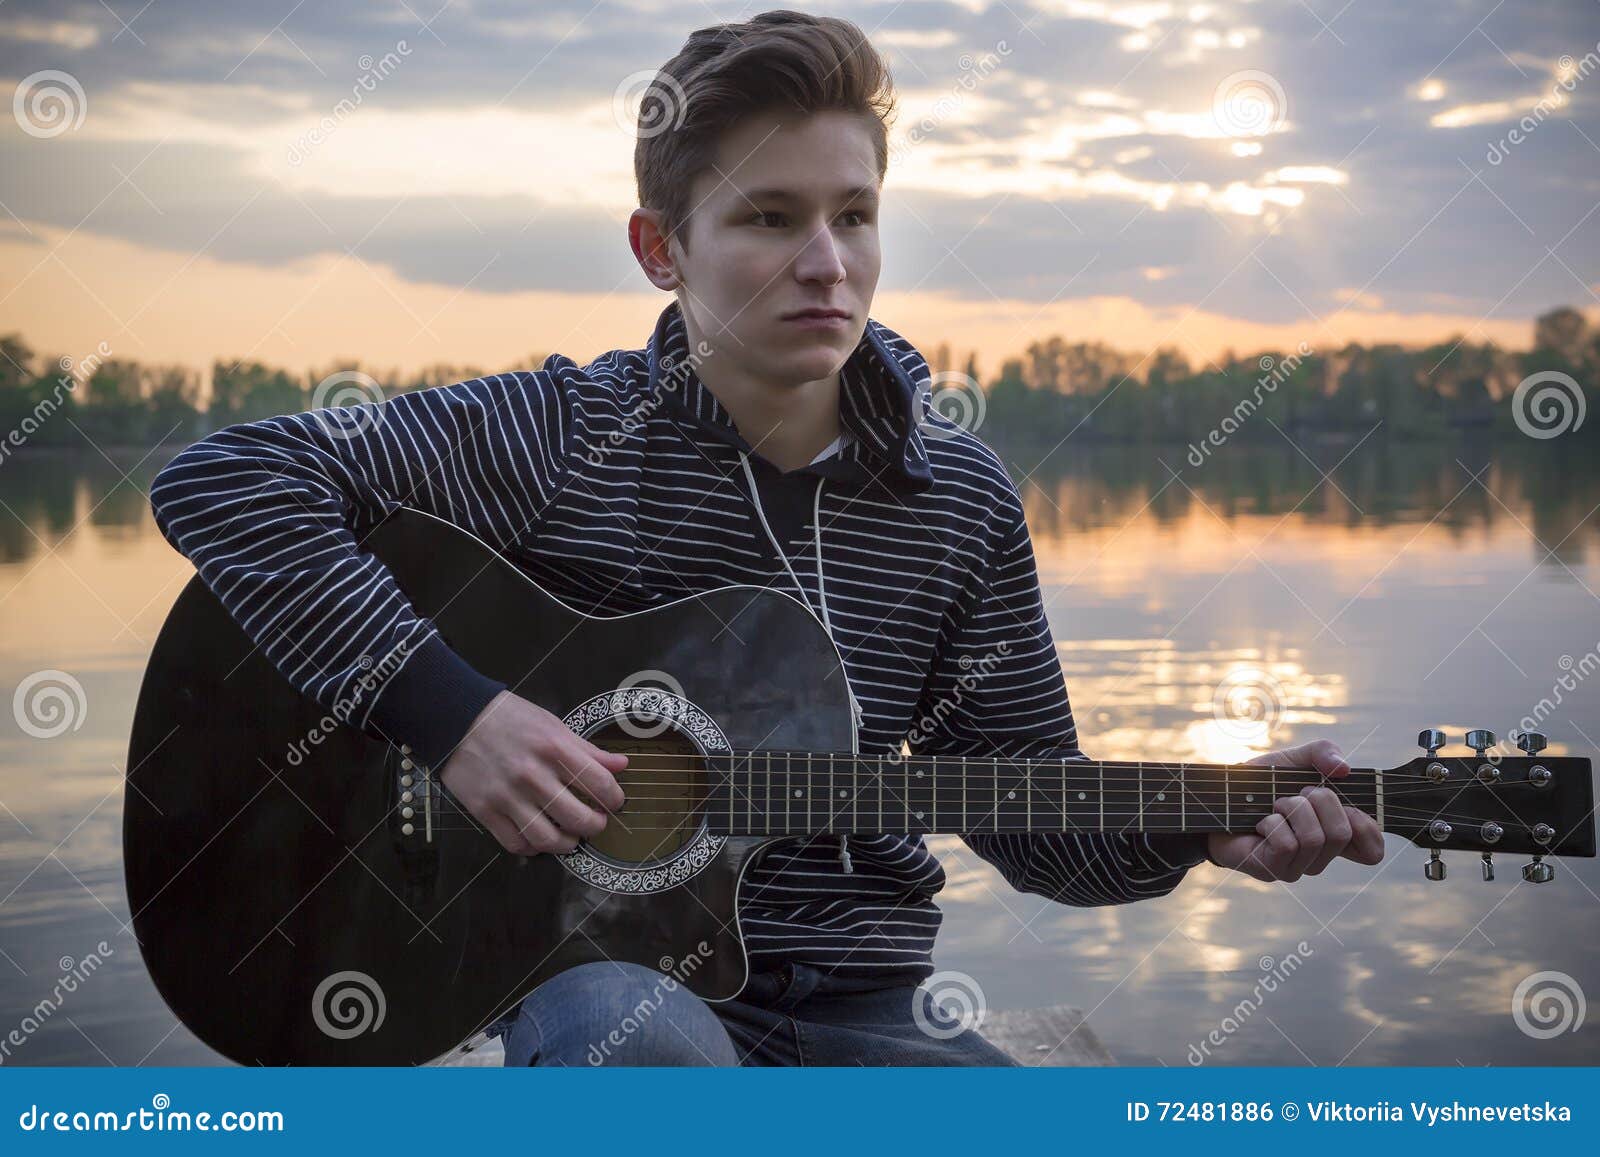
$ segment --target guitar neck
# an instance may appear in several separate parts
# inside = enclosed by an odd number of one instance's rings
[[[1032,833],[1036,832],[1115,833],[1249,832],[1272,810],[1274,800],[1318,783],[1333,787],[1347,804],[1372,815],[1385,827],[1382,769],[1352,768],[1349,776],[1330,781],[1310,767],[1010,758],[867,756],[846,753],[772,750],[724,754],[706,759],[709,784],[704,815],[713,831],[727,835]]]

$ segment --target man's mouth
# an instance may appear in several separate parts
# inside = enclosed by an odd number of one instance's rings
[[[784,315],[783,320],[811,327],[832,327],[845,325],[850,319],[849,312],[839,309],[811,308]]]

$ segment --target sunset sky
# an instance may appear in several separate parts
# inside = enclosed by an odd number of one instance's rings
[[[1600,7],[1591,1],[1376,5],[1327,0],[1207,4],[912,0],[791,6],[854,20],[890,62],[901,98],[882,222],[885,264],[871,315],[929,351],[940,340],[977,353],[986,378],[1030,341],[1053,334],[1141,351],[1176,343],[1197,359],[1307,341],[1316,350],[1349,340],[1421,343],[1456,334],[1525,348],[1536,315],[1563,303],[1600,314]],[[635,203],[629,113],[642,82],[697,26],[746,18],[767,6],[652,0],[533,4],[422,0],[364,4],[8,0],[0,9],[0,84],[12,100],[0,123],[0,333],[20,332],[38,351],[80,357],[104,341],[116,355],[194,365],[248,357],[303,370],[346,356],[397,369],[445,362],[505,370],[553,349],[583,361],[608,348],[641,346],[668,296],[650,286],[628,251],[624,222]]]

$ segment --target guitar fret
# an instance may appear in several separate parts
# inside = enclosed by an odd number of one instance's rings
[[[901,798],[887,781],[892,766],[883,758],[848,752],[781,751],[781,768],[773,750],[734,752],[704,761],[710,789],[701,814],[731,835],[768,836],[904,831],[915,834],[1049,832],[1231,832],[1259,817],[1263,789],[1270,799],[1320,778],[1312,768],[1285,767],[1281,784],[1278,765],[1176,764],[971,756],[891,757],[901,765]],[[1374,816],[1387,831],[1388,811],[1381,769],[1363,768],[1354,780],[1336,786],[1348,804]],[[1235,782],[1243,783],[1246,804],[1237,821],[1232,810]],[[797,754],[806,760],[798,783],[794,775]],[[826,778],[811,762],[826,758]],[[813,799],[827,805],[827,815],[818,815]],[[872,797],[871,776],[877,776],[876,809]],[[728,793],[724,805],[712,798],[718,790]],[[1219,810],[1211,793],[1219,788],[1222,798]],[[779,793],[784,799],[782,814],[776,814]],[[748,792],[741,808],[735,792]],[[797,814],[795,803],[803,798],[805,811]]]

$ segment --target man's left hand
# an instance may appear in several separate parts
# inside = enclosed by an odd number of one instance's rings
[[[1274,801],[1273,811],[1256,824],[1255,834],[1214,832],[1208,837],[1208,856],[1213,864],[1245,872],[1262,881],[1296,881],[1303,875],[1318,875],[1339,855],[1370,866],[1381,862],[1384,854],[1383,834],[1374,818],[1346,804],[1329,786],[1317,785]],[[1314,768],[1330,780],[1348,777],[1350,768],[1337,744],[1322,738],[1288,749],[1271,752],[1246,762],[1251,765]]]

